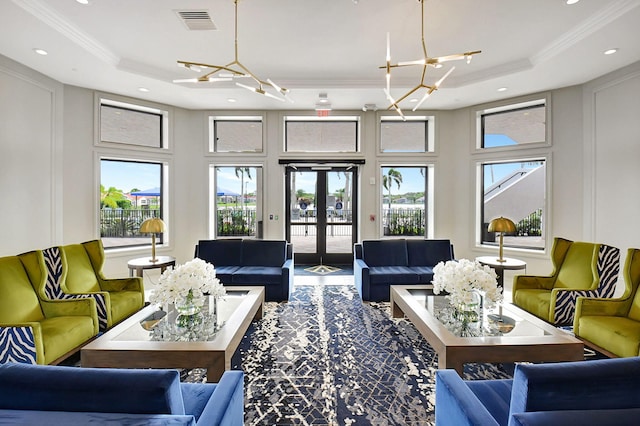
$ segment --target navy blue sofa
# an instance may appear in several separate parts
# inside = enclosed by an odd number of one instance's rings
[[[495,425],[513,426],[526,425],[530,426],[575,425],[637,425],[640,419],[640,357],[542,364],[517,364],[513,380],[462,380],[455,370],[439,370],[436,374],[436,402],[435,406],[436,426]]]
[[[47,425],[63,425],[67,426],[95,424],[107,425],[182,425],[241,426],[244,422],[243,371],[226,371],[218,383],[180,383],[178,370],[87,368],[7,363],[0,365],[0,424]]]
[[[365,240],[354,245],[354,281],[361,298],[366,301],[390,301],[390,285],[431,284],[433,277],[433,267],[442,261],[448,261],[454,259],[453,248],[449,239],[385,239],[383,240]]]
[[[225,286],[238,286],[257,285],[265,287],[265,301],[287,301],[293,284],[294,272],[292,245],[283,240],[240,239],[229,239],[200,240],[195,248],[195,257],[202,259],[214,265],[216,271],[216,275]]]

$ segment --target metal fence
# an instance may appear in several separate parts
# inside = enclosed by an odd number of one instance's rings
[[[160,213],[158,209],[100,209],[100,229],[101,237],[114,238],[149,237],[139,233],[140,226],[144,220],[155,217],[159,217]]]
[[[425,236],[425,209],[415,209],[383,209],[383,228],[385,236]]]
[[[217,236],[256,236],[256,211],[252,209],[240,209],[226,208],[217,210]]]

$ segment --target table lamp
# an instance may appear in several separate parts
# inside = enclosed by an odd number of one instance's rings
[[[489,223],[488,228],[488,232],[500,232],[499,241],[499,258],[496,260],[499,262],[504,262],[507,260],[503,258],[503,237],[504,233],[513,233],[517,230],[514,222],[507,218],[501,217],[494,219]]]
[[[141,224],[140,229],[140,233],[152,233],[152,258],[149,260],[152,262],[157,262],[158,260],[156,257],[156,233],[162,233],[166,231],[166,226],[162,219],[154,217],[146,220]]]

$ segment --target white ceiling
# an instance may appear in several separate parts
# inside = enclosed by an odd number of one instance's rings
[[[282,103],[227,83],[177,84],[171,80],[198,76],[191,71],[177,67],[177,59],[223,65],[234,60],[234,0],[90,0],[87,6],[72,0],[0,0],[0,53],[63,83],[194,109],[313,109],[320,93],[326,92],[334,110],[362,108],[364,104],[376,104],[380,110],[388,106],[383,90],[387,32],[390,36],[392,62],[414,60],[422,58],[420,2],[416,0],[238,0],[238,38],[239,60],[262,80],[270,79],[289,90],[293,103]],[[556,88],[580,84],[640,60],[640,0],[583,0],[572,6],[563,0],[427,0],[425,4],[425,38],[428,56],[433,57],[482,49],[469,65],[464,61],[449,62],[443,69],[429,68],[424,83],[433,84],[454,64],[457,69],[423,105],[421,109],[451,109]],[[420,82],[421,67],[409,67],[392,71],[392,94],[396,99]],[[218,29],[210,31],[188,31],[175,10],[207,10]],[[34,53],[34,47],[48,50],[46,57]],[[604,56],[604,50],[616,47],[619,53]],[[402,106],[407,110],[413,107],[407,100]],[[424,93],[419,91],[414,98],[421,98]],[[141,86],[150,92],[138,91]]]

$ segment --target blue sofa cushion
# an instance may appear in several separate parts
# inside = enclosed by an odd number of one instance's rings
[[[282,267],[254,266],[243,266],[233,273],[232,278],[232,283],[251,285],[253,284],[262,285],[282,284]]]
[[[281,268],[286,259],[286,241],[266,240],[243,240],[243,249],[242,266],[268,266]]]
[[[98,425],[123,426],[193,426],[197,424],[193,415],[144,414],[89,412],[53,411],[27,410],[6,410],[0,409],[0,424],[25,425],[54,425],[75,426]]]
[[[509,412],[512,387],[512,380],[470,380],[465,382],[466,384],[475,395],[485,408],[499,424],[506,425],[509,420]]]
[[[216,276],[222,284],[227,284],[232,283],[232,274],[241,268],[238,266],[216,266],[215,268],[216,272]]]
[[[378,266],[369,268],[370,285],[381,284],[418,284],[419,275],[416,272],[405,266]]]
[[[369,267],[386,266],[408,266],[408,258],[406,240],[402,239],[396,240],[366,240],[362,242],[364,260]]]
[[[199,240],[196,251],[196,257],[200,258],[212,264],[217,269],[223,266],[229,266],[238,265],[238,259],[242,259],[243,239],[221,239],[219,240]]]
[[[450,239],[434,240],[417,240],[409,239],[406,241],[408,256],[408,266],[429,266],[433,267],[442,261],[447,261],[453,259]]]
[[[9,363],[0,365],[0,409],[59,411],[128,413],[135,414],[186,414],[181,393],[178,370],[156,370],[83,368]],[[52,398],[52,391],[57,396]]]
[[[411,266],[410,269],[419,276],[418,283],[421,284],[431,284],[433,277],[433,267],[429,266]]]

